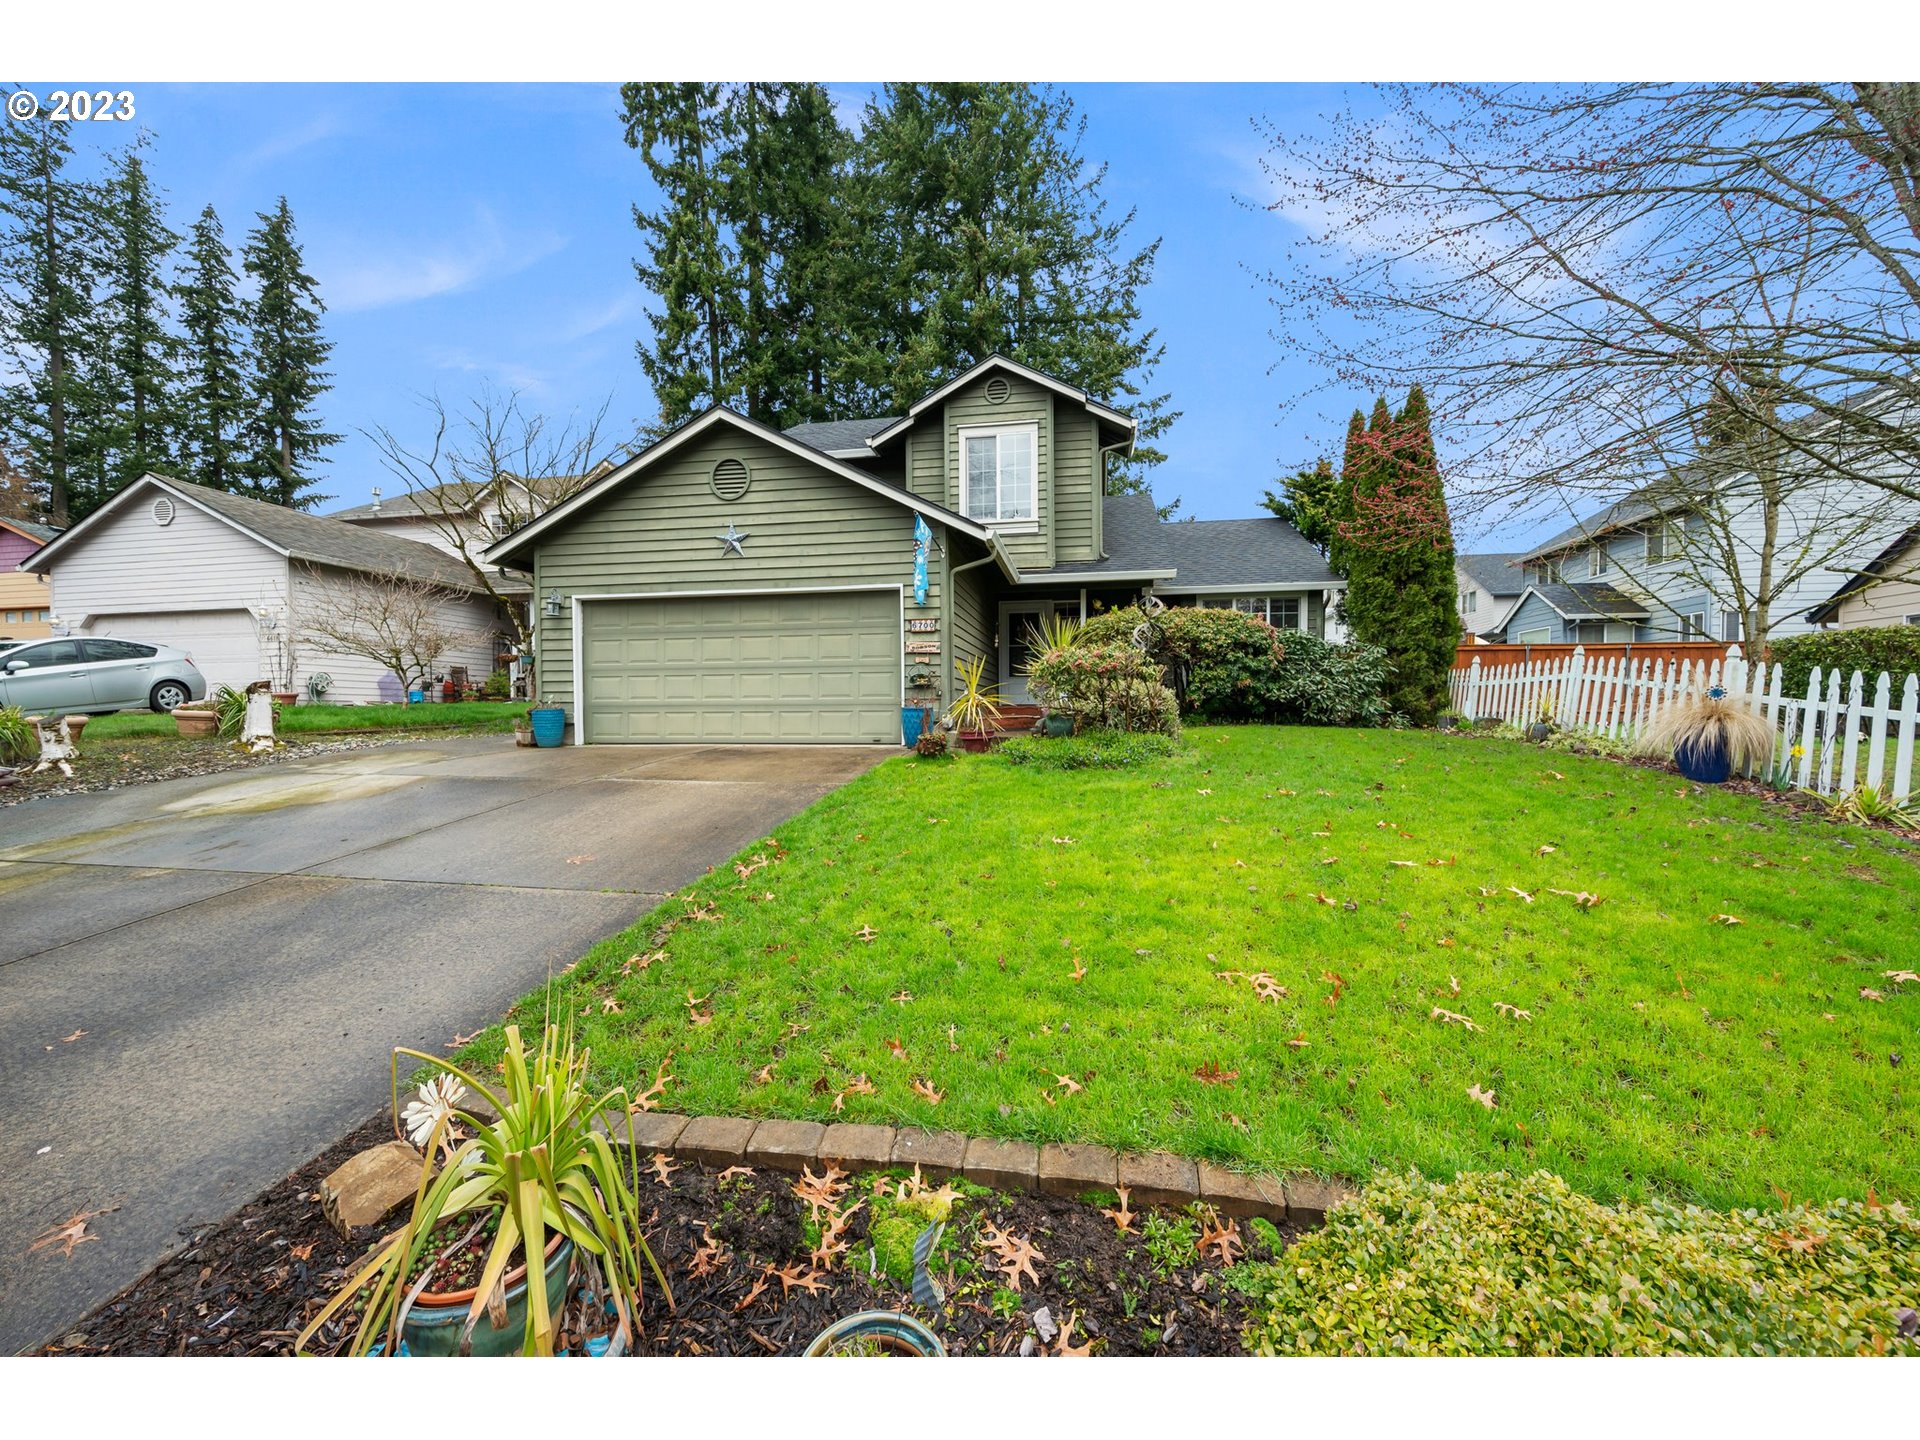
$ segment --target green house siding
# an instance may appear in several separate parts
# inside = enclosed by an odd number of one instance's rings
[[[963,471],[960,457],[959,432],[964,427],[1035,424],[1039,430],[1036,451],[1036,514],[1038,530],[1026,533],[1002,533],[1001,540],[1006,550],[1021,569],[1045,569],[1055,564],[1054,396],[1053,391],[1016,376],[998,372],[980,379],[954,393],[944,404],[945,464],[949,508],[965,512],[959,487]],[[1004,381],[1010,389],[1007,398],[997,405],[986,398],[988,382]]]
[[[952,601],[947,629],[951,638],[943,669],[945,676],[956,677],[960,665],[978,656],[988,659],[987,675],[990,682],[994,674],[994,643],[996,628],[996,597],[1003,592],[1002,578],[997,566],[985,565],[962,571],[952,578]],[[957,680],[950,678],[950,686],[957,685]]]
[[[534,566],[539,696],[576,711],[571,602],[575,596],[826,589],[878,585],[904,586],[906,617],[941,619],[943,564],[930,564],[927,605],[913,603],[913,511],[758,437],[720,426],[622,486],[537,542]],[[729,457],[745,462],[752,478],[746,494],[730,503],[717,498],[709,484],[714,465]],[[727,554],[717,538],[731,524],[746,535],[742,555]],[[545,615],[545,599],[556,591],[562,602],[559,616]],[[952,540],[936,522],[935,534],[951,548]],[[941,637],[903,634],[901,642]]]
[[[1096,449],[1093,425],[1081,422],[1056,396],[1054,464],[1054,547],[1057,561],[1088,561],[1100,558],[1095,519],[1098,508],[1094,479]]]

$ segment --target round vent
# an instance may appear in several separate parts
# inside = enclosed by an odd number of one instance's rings
[[[741,459],[729,457],[716,464],[711,472],[710,483],[713,493],[721,500],[730,502],[738,499],[746,493],[750,484],[750,473],[745,463]]]
[[[161,526],[169,525],[175,517],[175,505],[171,499],[163,496],[155,500],[151,509],[151,514],[155,524]]]
[[[1003,376],[994,376],[987,381],[983,391],[987,402],[998,405],[1006,401],[1012,392],[1009,381]]]

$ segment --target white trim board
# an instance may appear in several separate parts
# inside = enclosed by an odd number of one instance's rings
[[[901,420],[868,438],[868,448],[877,450],[880,445],[911,428],[919,416],[954,392],[990,369],[1001,368],[1055,393],[1077,401],[1099,417],[1125,429],[1128,433],[1130,447],[1136,426],[1133,418],[1092,398],[1086,391],[995,353],[984,359],[915,402]]]
[[[574,746],[585,746],[584,640],[583,607],[588,602],[742,597],[892,591],[898,596],[899,608],[900,661],[898,694],[901,708],[905,706],[907,663],[904,647],[905,627],[905,584],[883,582],[834,586],[761,587],[665,591],[577,593],[571,597],[571,623],[570,650],[572,667]]]
[[[628,460],[566,500],[487,548],[480,557],[488,565],[502,566],[550,528],[595,503],[612,488],[628,481],[717,425],[731,425],[895,503],[987,544],[1010,579],[1017,578],[1017,568],[999,545],[991,530],[944,506],[860,472],[820,451],[726,408],[716,406]]]

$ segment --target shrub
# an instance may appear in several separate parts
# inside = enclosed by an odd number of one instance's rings
[[[1560,1178],[1541,1171],[1532,1175],[1468,1174],[1435,1184],[1413,1176],[1381,1179],[1328,1215],[1326,1226],[1247,1278],[1257,1285],[1256,1318],[1243,1337],[1250,1350],[1271,1354],[1587,1355],[1592,1354],[1920,1354],[1910,1309],[1920,1303],[1920,1218],[1903,1205],[1840,1201],[1768,1211],[1717,1212],[1660,1201],[1611,1207],[1575,1193]]]
[[[1001,745],[996,753],[1007,763],[1043,770],[1117,769],[1152,762],[1177,753],[1178,742],[1166,734],[1130,734],[1108,729],[1090,729],[1071,737],[1052,739],[1034,736],[1018,736]]]
[[[0,765],[23,762],[36,756],[39,750],[38,737],[34,727],[28,724],[23,710],[17,706],[0,707]]]
[[[1770,660],[1781,665],[1783,690],[1788,696],[1803,696],[1813,668],[1821,668],[1823,686],[1828,675],[1837,668],[1842,674],[1843,689],[1853,670],[1864,674],[1871,694],[1871,683],[1881,670],[1892,674],[1896,700],[1903,676],[1920,671],[1920,626],[1898,625],[1812,632],[1772,641],[1769,653]]]
[[[1359,644],[1333,645],[1301,631],[1280,632],[1254,617],[1230,610],[1173,608],[1153,620],[1157,658],[1166,666],[1186,707],[1210,719],[1344,725],[1376,723],[1384,713],[1381,697],[1388,673],[1383,651]],[[1082,632],[1082,644],[1126,644],[1147,617],[1138,607],[1127,607],[1090,619]]]
[[[1070,711],[1090,726],[1134,733],[1178,734],[1180,710],[1175,696],[1160,680],[1159,667],[1146,655],[1127,644],[1078,645],[1050,650],[1032,662],[1029,671],[1030,690],[1048,708]]]

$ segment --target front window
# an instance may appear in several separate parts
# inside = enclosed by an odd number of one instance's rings
[[[1596,578],[1607,574],[1610,567],[1610,557],[1604,549],[1596,548],[1589,552],[1588,559],[1588,574],[1590,578]]]
[[[1279,629],[1301,629],[1300,597],[1237,597],[1230,601],[1230,608],[1241,613],[1252,615]]]
[[[1036,519],[1036,478],[1037,426],[1026,425],[996,429],[966,429],[960,435],[963,471],[963,511],[969,518],[992,523],[1033,523]]]

